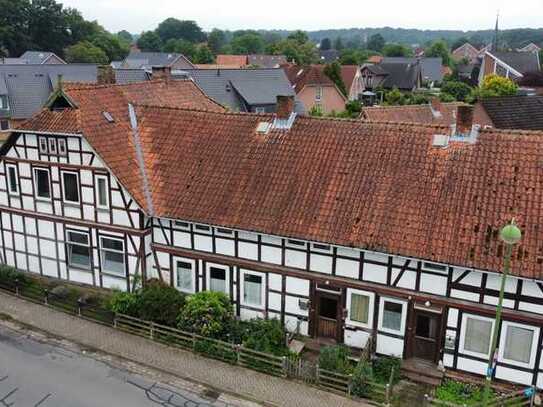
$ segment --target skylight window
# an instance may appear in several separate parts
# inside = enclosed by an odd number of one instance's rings
[[[110,123],[114,123],[115,121],[113,117],[109,112],[106,111],[102,112],[102,113],[105,119]]]

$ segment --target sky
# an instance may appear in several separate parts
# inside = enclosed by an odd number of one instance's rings
[[[87,20],[96,20],[109,31],[115,32],[125,29],[133,33],[155,29],[158,23],[169,17],[173,17],[183,20],[195,20],[206,31],[216,28],[233,30],[240,29],[292,29],[312,30],[336,28],[381,27],[385,26],[406,28],[470,30],[494,28],[496,14],[499,10],[501,28],[542,27],[543,0],[400,0],[334,0],[275,0],[271,1],[239,0],[200,0],[196,1],[184,0],[57,0],[67,7],[77,8]]]

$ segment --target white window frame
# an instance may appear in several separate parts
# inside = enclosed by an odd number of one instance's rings
[[[174,283],[176,288],[180,291],[188,294],[192,294],[196,292],[196,260],[182,257],[175,257],[173,258],[175,270],[175,278]],[[192,278],[192,290],[187,290],[182,288],[178,286],[178,270],[177,263],[182,262],[186,263],[191,264]]]
[[[49,154],[48,143],[47,137],[43,136],[39,136],[38,139],[38,148],[40,153],[43,154]],[[44,146],[42,143],[42,142],[46,144]]]
[[[265,309],[266,293],[266,286],[265,273],[258,272],[247,270],[242,269],[240,275],[241,273],[240,296],[241,296],[240,301],[241,304],[249,307],[261,309]],[[261,304],[252,304],[245,301],[245,279],[246,275],[252,275],[261,278]]]
[[[210,279],[211,281],[210,271],[212,267],[215,268],[224,269],[225,271],[225,280],[226,290],[225,294],[230,297],[231,297],[230,283],[230,267],[225,265],[214,263],[206,263],[206,290],[210,292]]]
[[[67,267],[72,268],[84,270],[92,270],[93,262],[91,246],[91,237],[89,233],[85,231],[79,230],[66,230],[66,247],[67,251],[66,256]],[[71,256],[69,246],[74,245],[85,247],[88,249],[89,257],[89,266],[85,267],[80,265],[71,265]],[[72,242],[69,238],[70,233],[85,235],[87,238],[87,245],[80,243],[76,242]]]
[[[379,319],[378,330],[384,332],[402,336],[405,334],[405,330],[407,311],[407,301],[395,298],[389,297],[381,297],[380,301],[379,310]],[[401,324],[399,331],[388,328],[383,326],[384,306],[385,302],[397,303],[402,305],[402,309]]]
[[[49,137],[48,142],[48,149],[49,153],[53,155],[57,155],[58,153],[57,145],[56,140],[54,137]]]
[[[67,156],[67,143],[65,139],[64,138],[60,138],[56,141],[58,142],[57,149],[57,154],[60,156]],[[61,152],[61,145],[63,146],[64,152]]]
[[[265,107],[255,107],[255,113],[260,114],[262,114],[266,112]]]
[[[8,96],[6,95],[0,95],[0,109],[4,110],[8,110],[9,108],[9,103]]]
[[[375,298],[375,294],[372,292],[349,288],[347,291],[347,306],[348,304],[346,322],[350,325],[367,328],[373,328],[373,319]],[[369,297],[368,308],[368,322],[364,323],[357,321],[351,319],[351,311],[352,295],[354,294]]]
[[[127,265],[126,258],[126,249],[124,240],[121,238],[109,236],[100,236],[99,240],[100,242],[100,267],[102,272],[108,274],[116,276],[126,276],[126,269]],[[104,264],[105,260],[104,251],[107,251],[115,253],[122,254],[123,262],[123,272],[119,273],[115,271],[109,270],[106,269]],[[104,239],[117,241],[121,243],[123,248],[123,251],[108,248],[104,248],[103,243]]]
[[[66,203],[78,205],[81,204],[81,190],[80,186],[79,173],[74,171],[68,171],[62,170],[60,175],[62,184],[62,189],[63,201]],[[66,199],[66,188],[64,176],[67,174],[76,175],[76,184],[78,197],[78,201],[74,201]]]
[[[9,195],[18,196],[20,193],[20,189],[17,165],[13,164],[6,164],[6,183]],[[10,174],[10,169],[13,169],[15,173],[15,185],[16,192],[12,191],[12,186]]]
[[[501,334],[499,345],[499,361],[509,364],[530,369],[534,367],[536,355],[538,351],[538,347],[539,329],[538,327],[516,323],[508,321],[502,321]],[[516,327],[532,331],[533,333],[531,351],[529,363],[525,363],[505,358],[505,350],[507,334],[508,327]]]
[[[34,167],[33,170],[33,180],[35,191],[35,199],[43,201],[51,201],[52,199],[51,171],[47,168],[41,167]],[[37,176],[38,171],[43,171],[47,173],[48,175],[49,193],[49,197],[45,197],[41,196],[38,195],[38,174]]]
[[[462,317],[462,323],[460,335],[459,348],[459,352],[466,355],[486,359],[489,357],[492,339],[492,334],[494,330],[495,323],[495,319],[477,315],[464,313]],[[480,353],[465,349],[465,339],[467,323],[468,318],[476,319],[478,320],[490,322],[492,323],[491,328],[490,335],[489,348],[486,354]]]
[[[105,175],[95,175],[96,185],[95,197],[96,201],[96,206],[101,209],[107,209],[110,207],[109,196],[109,181],[107,176]],[[105,192],[106,204],[101,206],[100,201],[100,194],[99,183],[102,179],[105,183]]]

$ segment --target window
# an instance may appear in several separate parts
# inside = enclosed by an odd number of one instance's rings
[[[65,155],[67,154],[66,141],[65,139],[58,139],[58,154],[61,155]]]
[[[54,138],[49,138],[49,153],[52,154],[57,154],[56,143],[56,139]]]
[[[101,253],[102,271],[124,276],[125,272],[125,264],[124,243],[122,240],[110,238],[101,237]]]
[[[287,241],[287,245],[294,246],[305,247],[305,243],[301,241],[289,239]]]
[[[211,266],[210,265],[208,275],[208,285],[209,291],[213,291],[222,292],[226,294],[229,294],[228,280],[227,275],[227,269]]]
[[[49,153],[48,152],[48,149],[47,140],[45,137],[39,137],[39,149],[40,153],[45,154]]]
[[[68,231],[67,234],[68,260],[69,267],[73,267],[86,269],[90,269],[91,263],[90,251],[89,242],[89,237],[87,233],[81,232]]]
[[[447,271],[447,267],[443,265],[432,263],[423,262],[423,268],[429,270],[433,270],[441,272],[445,272]]]
[[[96,177],[96,198],[97,206],[101,208],[108,208],[109,206],[108,184],[108,180],[106,176],[101,175]]]
[[[8,192],[11,194],[15,194],[15,195],[19,193],[19,189],[17,173],[17,167],[14,165],[6,165],[7,173]]]
[[[0,120],[0,131],[4,131],[9,130],[10,127],[9,120],[7,120],[3,119],[5,120]]]
[[[263,107],[255,107],[255,113],[256,113],[260,114],[265,113],[265,108]]]
[[[188,222],[176,221],[175,220],[174,225],[184,229],[190,229],[190,224]]]
[[[535,355],[533,351],[537,345],[535,342],[539,335],[539,329],[506,321],[504,321],[502,327],[501,342],[499,347],[501,359],[509,363],[526,367],[533,367]]]
[[[37,198],[47,199],[51,199],[50,190],[49,172],[47,169],[39,168],[34,168],[34,175],[35,179],[34,179]]]
[[[350,297],[349,318],[351,321],[363,324],[368,324],[369,318],[369,312],[370,296],[352,292]]]
[[[331,246],[329,245],[327,245],[315,243],[313,245],[314,250],[315,249],[329,252],[331,250]]]
[[[319,87],[316,87],[315,96],[315,100],[317,101],[321,101],[322,97],[322,92],[323,90],[321,86],[317,86]]]
[[[1,95],[0,98],[0,109],[1,109],[5,110],[9,108],[8,103],[8,99],[7,95]]]
[[[463,327],[463,333],[461,336],[460,349],[465,353],[479,356],[488,357],[490,350],[490,346],[492,331],[494,323],[492,319],[468,315],[464,315],[462,323]]]
[[[77,173],[67,172],[62,172],[63,181],[63,185],[64,201],[74,203],[79,203],[79,188],[78,177]]]
[[[185,261],[176,261],[177,280],[176,278],[177,288],[181,291],[189,293],[195,293],[194,275],[193,268],[193,263]]]
[[[228,235],[232,235],[233,233],[233,231],[228,229],[220,228],[216,228],[216,233],[219,234]]]
[[[195,228],[196,230],[205,231],[209,232],[210,231],[210,227],[209,226],[199,225],[195,225]]]
[[[405,327],[405,319],[406,313],[404,312],[406,308],[406,303],[403,301],[390,298],[382,298],[381,303],[379,319],[380,321],[379,329],[383,331],[398,334],[403,334]]]
[[[263,275],[259,273],[253,273],[243,272],[243,304],[260,307],[264,304],[263,303],[264,292]]]

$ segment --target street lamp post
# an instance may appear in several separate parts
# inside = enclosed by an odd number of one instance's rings
[[[484,389],[483,398],[483,406],[487,406],[488,401],[490,394],[490,385],[498,357],[498,352],[497,345],[499,329],[501,324],[501,319],[504,295],[506,279],[510,271],[512,251],[514,245],[520,241],[522,236],[521,230],[516,226],[514,218],[510,223],[502,228],[500,232],[500,238],[505,244],[504,269],[502,274],[499,298],[497,306],[496,315],[493,331],[492,340]]]

